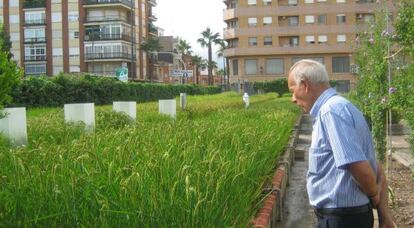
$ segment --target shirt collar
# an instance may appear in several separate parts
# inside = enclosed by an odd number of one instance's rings
[[[322,105],[326,103],[327,100],[333,96],[337,95],[336,91],[332,88],[328,88],[319,96],[312,107],[310,111],[310,114],[312,118],[316,118],[317,115]]]

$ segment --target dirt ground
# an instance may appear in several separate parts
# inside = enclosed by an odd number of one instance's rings
[[[392,165],[392,172],[389,178],[389,185],[392,189],[395,196],[390,198],[390,205],[395,221],[398,226],[403,228],[407,227],[414,228],[414,177],[411,170],[408,168],[393,160]]]

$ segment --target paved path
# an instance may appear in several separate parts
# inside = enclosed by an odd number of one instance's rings
[[[308,167],[308,149],[310,144],[312,128],[308,115],[304,115],[300,128],[298,142],[295,148],[295,161],[293,165],[289,179],[289,185],[287,189],[284,205],[284,213],[283,220],[275,226],[277,227],[302,228],[315,227],[316,219],[310,206],[306,189],[306,174]]]

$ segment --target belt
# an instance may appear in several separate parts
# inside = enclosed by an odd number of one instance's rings
[[[319,216],[330,215],[335,215],[339,216],[344,215],[351,215],[364,213],[368,212],[373,209],[372,208],[370,204],[368,204],[364,205],[355,207],[333,208],[314,208],[315,214]]]

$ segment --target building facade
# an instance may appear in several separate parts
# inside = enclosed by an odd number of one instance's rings
[[[128,67],[130,79],[146,79],[147,60],[145,53],[139,50],[139,44],[147,37],[158,33],[153,23],[157,18],[152,14],[152,7],[156,6],[156,0],[3,0],[1,4],[0,19],[9,35],[12,43],[11,51],[19,65],[23,67],[26,75],[32,75],[45,74],[50,76],[65,73],[87,72],[99,75],[114,76],[117,69],[121,67]]]
[[[374,20],[373,11],[378,5],[376,0],[225,0],[224,20],[227,24],[223,36],[228,43],[228,47],[223,54],[229,61],[230,83],[236,83],[240,85],[256,81],[268,81],[287,77],[288,71],[293,64],[301,59],[308,58],[321,62],[326,66],[330,79],[337,81],[337,89],[342,92],[347,91],[354,86],[356,81],[355,68],[353,57],[353,43],[359,31],[366,30],[369,22]],[[388,1],[388,7],[395,11],[392,1]]]

